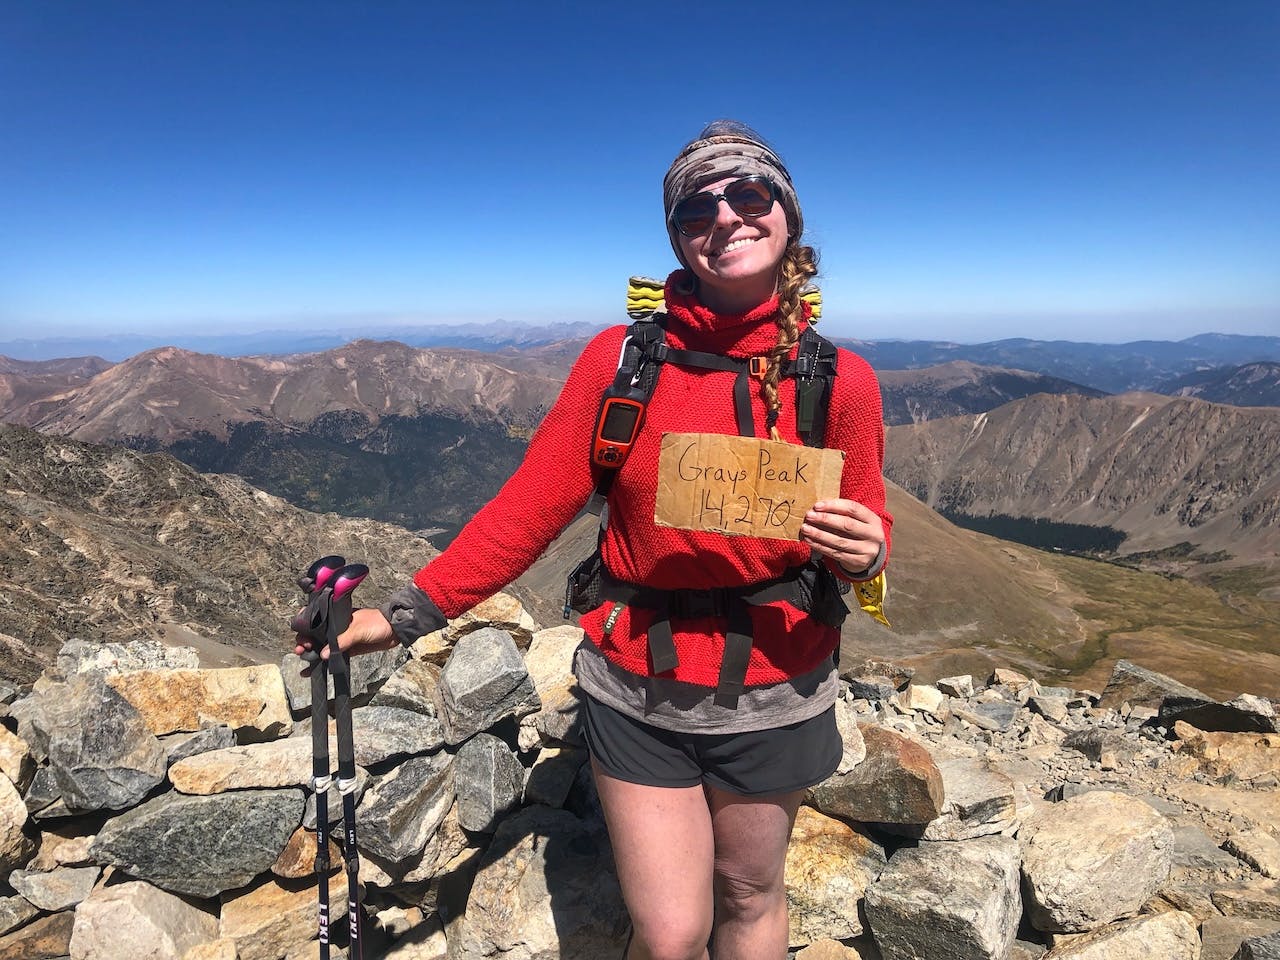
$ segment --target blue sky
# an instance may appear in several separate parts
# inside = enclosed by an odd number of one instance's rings
[[[1019,0],[1015,2],[613,3],[59,2],[0,2],[0,339],[57,334],[288,328],[367,330],[415,322],[620,321],[628,274],[664,275],[674,264],[662,224],[661,177],[678,148],[714,117],[739,117],[771,139],[793,171],[811,240],[820,250],[828,332],[846,337],[979,340],[1008,336],[1112,341],[1216,332],[1280,333],[1280,5],[1272,0]]]

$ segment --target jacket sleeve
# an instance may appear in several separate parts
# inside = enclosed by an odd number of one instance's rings
[[[844,450],[845,459],[841,480],[841,497],[861,503],[879,515],[883,523],[885,542],[879,555],[865,571],[850,573],[835,563],[828,563],[832,571],[845,580],[862,581],[875,577],[887,564],[890,553],[893,518],[887,509],[883,472],[885,433],[879,384],[873,370],[863,358],[842,348],[838,353],[837,374],[829,407],[825,446]]]
[[[612,381],[625,328],[617,325],[594,337],[576,362],[559,397],[532,437],[522,462],[495,497],[472,518],[443,553],[417,572],[412,581],[448,618],[453,619],[510,583],[530,567],[584,506],[595,488],[590,459],[592,433],[604,388]]]

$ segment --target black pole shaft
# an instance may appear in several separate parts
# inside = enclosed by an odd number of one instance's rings
[[[350,701],[350,675],[347,661],[337,642],[337,636],[349,626],[351,618],[351,601],[349,596],[332,601],[327,632],[330,654],[329,667],[334,679],[334,711],[336,726],[338,761],[338,785],[342,792],[344,833],[343,852],[348,885],[350,937],[349,960],[363,960],[363,920],[358,876],[359,858],[356,837],[354,788],[356,783],[353,730]]]
[[[328,793],[330,774],[328,743],[328,709],[327,671],[325,661],[317,657],[312,665],[311,684],[312,701],[311,706],[313,753],[313,790],[316,807],[316,841],[317,847],[314,868],[317,880],[318,904],[319,960],[329,960],[329,919],[330,911],[328,877],[330,869],[328,827]]]

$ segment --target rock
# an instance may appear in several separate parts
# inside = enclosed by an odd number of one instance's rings
[[[527,669],[541,703],[541,709],[520,719],[519,744],[522,750],[529,750],[543,742],[562,742],[582,746],[579,716],[579,698],[572,666],[573,656],[584,635],[579,627],[565,625],[539,631],[533,635],[525,660]]]
[[[500,954],[504,960],[593,960],[620,955],[628,926],[606,837],[590,828],[570,812],[535,806],[523,809],[501,823],[478,868],[465,911],[449,938],[450,960],[488,960]]]
[[[35,773],[35,762],[27,743],[4,727],[0,725],[0,773],[9,779],[20,792],[26,789]]]
[[[868,658],[852,664],[840,671],[840,678],[851,681],[855,678],[878,678],[888,682],[892,692],[903,689],[909,684],[916,672],[914,668],[877,658]]]
[[[1174,825],[1174,847],[1172,857],[1172,865],[1177,868],[1200,870],[1230,870],[1237,866],[1235,858],[1220,848],[1201,828],[1185,825]]]
[[[935,684],[940,691],[949,696],[963,699],[974,696],[974,687],[972,675],[959,675],[951,677],[941,678]]]
[[[1022,741],[1029,746],[1044,745],[1057,747],[1065,740],[1067,733],[1037,714],[1033,714],[1027,719],[1027,724],[1021,735]]]
[[[187,950],[182,956],[182,960],[238,960],[236,948],[234,941],[225,939],[220,939],[197,945]]]
[[[274,880],[269,880],[235,896],[223,899],[218,932],[219,938],[234,941],[239,960],[276,960],[317,937],[317,894],[314,885],[286,886]],[[331,932],[348,913],[348,887],[345,873],[339,873],[329,880],[329,920]]]
[[[1161,726],[1170,727],[1181,721],[1206,732],[1277,733],[1277,723],[1274,709],[1268,701],[1265,708],[1255,704],[1253,700],[1238,700],[1223,704],[1202,698],[1184,697],[1168,697],[1161,703],[1157,719]]]
[[[455,758],[443,752],[432,755],[411,758],[385,775],[374,780],[367,789],[357,812],[359,846],[393,865],[403,864],[421,853],[452,805],[455,795]]]
[[[589,758],[586,749],[570,747],[546,747],[540,751],[525,780],[523,801],[527,804],[540,804],[555,808],[563,807],[576,777]]]
[[[28,809],[14,784],[6,777],[0,777],[0,870],[5,872],[25,862],[34,850],[34,845],[23,829],[28,820]]]
[[[159,737],[166,754],[167,763],[171,766],[181,760],[204,753],[234,746],[236,742],[234,731],[227,724],[218,724],[196,732],[181,732]]]
[[[846,678],[849,685],[849,694],[856,699],[863,699],[873,702],[889,701],[897,692],[897,687],[894,681],[882,676],[869,676],[851,675]]]
[[[214,938],[217,933],[218,922],[215,916],[174,895],[143,881],[130,881],[96,889],[76,909],[69,947],[72,960],[111,960],[128,957],[132,960],[179,960],[191,949]]]
[[[394,674],[401,665],[409,659],[409,653],[401,645],[391,649],[361,655],[349,659],[351,697],[354,704],[363,703],[370,689],[378,687]],[[288,653],[282,659],[279,669],[289,709],[294,712],[303,713],[310,711],[312,706],[311,679],[300,676],[305,664],[296,654]],[[334,699],[333,677],[331,672],[327,678],[327,695],[330,702]]]
[[[69,811],[123,810],[136,804],[164,779],[167,764],[162,746],[146,726],[140,713],[124,698],[105,683],[101,674],[78,674],[66,684],[52,685],[26,717],[33,736],[44,746],[52,782]]]
[[[432,717],[436,716],[436,701],[440,676],[440,667],[411,658],[403,663],[371,699],[370,706],[384,706],[395,707]]]
[[[473,607],[461,616],[449,622],[445,630],[446,635],[454,641],[465,635],[481,629],[495,628],[511,635],[519,648],[528,648],[537,625],[517,598],[505,592],[500,592]]]
[[[1280,899],[1275,882],[1270,882],[1217,888],[1211,894],[1211,901],[1225,916],[1280,921]]]
[[[483,833],[493,833],[501,817],[518,805],[524,789],[524,769],[515,755],[503,741],[489,734],[478,733],[464,743],[458,752],[456,763],[456,785],[459,822],[465,830]]]
[[[127,671],[158,669],[164,670],[193,669],[199,666],[198,652],[193,647],[172,647],[157,640],[145,638],[124,643],[110,642],[101,643],[72,638],[64,643],[57,655],[50,673],[59,680],[66,680],[78,674],[88,672],[111,674]]]
[[[208,726],[225,724],[231,727],[240,741],[255,741],[279,737],[292,729],[292,721],[279,669],[265,664],[245,667],[185,670],[142,670],[106,676],[106,682],[139,710],[152,733],[158,735],[184,731],[196,731]]]
[[[988,702],[970,703],[965,706],[953,706],[952,712],[954,716],[985,730],[1002,731],[1008,730],[1019,713],[1019,703],[1001,700]]]
[[[435,717],[397,707],[372,705],[353,711],[353,730],[356,763],[362,766],[374,766],[392,759],[434,752],[444,745],[443,727]]]
[[[174,892],[208,898],[243,885],[270,868],[301,820],[305,800],[300,790],[239,790],[212,796],[187,796],[170,792],[157,797],[105,823],[91,847],[91,854],[98,863],[112,864],[137,877]]]
[[[920,957],[945,957],[949,960],[1004,960],[1013,942],[1021,913],[1018,842],[1006,837],[985,837],[960,843],[922,843],[919,847],[897,850],[878,879],[866,891],[866,917],[885,960],[915,960]]]
[[[893,833],[936,841],[946,840],[955,841],[1006,832],[1016,827],[1018,822],[1014,782],[982,760],[963,758],[939,761],[937,765],[942,777],[944,802],[939,816],[927,824],[908,826],[886,824],[883,828]]]
[[[1233,833],[1224,844],[1226,850],[1266,876],[1275,879],[1280,879],[1280,843],[1272,835],[1261,829],[1253,829]]]
[[[809,797],[814,806],[827,815],[865,823],[922,824],[933,820],[942,812],[943,786],[941,773],[926,749],[902,736],[880,727],[867,725],[861,728],[866,747],[866,758],[848,774],[836,774],[809,790]]]
[[[855,947],[848,946],[839,941],[830,939],[819,939],[807,945],[795,953],[795,960],[866,960],[868,955],[861,952]],[[875,956],[879,958],[878,951]]]
[[[836,770],[836,774],[845,774],[850,772],[866,758],[867,749],[865,741],[853,710],[847,701],[841,699],[836,702],[834,710],[836,725],[843,744],[842,756]]]
[[[270,868],[272,875],[286,880],[315,877],[315,860],[318,848],[316,832],[300,827],[294,832]],[[334,835],[330,835],[328,841],[330,873],[341,869],[343,863],[341,850]]]
[[[39,909],[20,895],[0,897],[0,935],[5,934],[23,925],[40,913]]]
[[[74,920],[74,912],[64,911],[43,917],[0,938],[0,960],[54,960],[68,956]]]
[[[1196,699],[1207,702],[1212,701],[1208,696],[1167,676],[1136,665],[1127,660],[1121,659],[1114,665],[1112,675],[1102,693],[1099,705],[1103,707],[1117,708],[1124,703],[1158,708],[1166,697],[1179,697]]]
[[[1280,775],[1280,734],[1217,732],[1205,732],[1184,721],[1178,721],[1173,726],[1181,754],[1197,759],[1201,772],[1216,782],[1230,784],[1237,782],[1251,783]]]
[[[415,925],[404,937],[394,940],[382,955],[383,960],[447,960],[447,942],[443,925],[438,917],[432,916]]]
[[[65,814],[65,806],[61,802],[52,770],[45,765],[37,768],[34,776],[23,797],[23,802],[27,812],[33,816],[37,816],[48,807],[57,804]]]
[[[1068,717],[1067,698],[1039,696],[1033,696],[1028,699],[1028,707],[1035,713],[1057,724],[1063,723]]]
[[[806,944],[822,938],[845,939],[864,933],[856,905],[862,901],[867,887],[883,870],[886,860],[884,850],[867,836],[839,821],[803,806],[799,809],[786,855],[785,880],[789,910],[790,944]]]
[[[101,870],[97,865],[79,868],[59,867],[47,872],[16,870],[9,874],[9,882],[15,891],[41,910],[52,913],[73,907],[87,897],[101,874]]]
[[[1200,960],[1200,942],[1194,918],[1180,911],[1171,911],[1108,925],[1086,933],[1050,950],[1042,960],[1185,960]]]
[[[909,684],[904,691],[898,694],[900,706],[906,710],[924,713],[942,720],[951,713],[947,707],[947,698],[936,686]]]
[[[1140,800],[1108,791],[1094,791],[1053,805],[1034,814],[1020,831],[1028,917],[1037,930],[1074,932],[1088,930],[1138,910],[1162,886],[1170,871],[1174,834],[1162,815]]]
[[[1202,953],[1200,960],[1233,960],[1237,955],[1243,941],[1252,937],[1261,937],[1280,931],[1280,921],[1271,921],[1224,917],[1215,912],[1211,916],[1201,921],[1200,932]]]
[[[195,795],[214,795],[230,790],[272,788],[310,785],[312,770],[312,749],[310,739],[301,737],[231,747],[199,754],[177,762],[169,769],[169,777],[175,789],[181,793]],[[330,757],[336,759],[336,741],[330,740]]]
[[[1238,952],[1233,960],[1280,960],[1280,933],[1274,933],[1266,936],[1250,938],[1242,943]]]
[[[996,668],[988,680],[988,686],[1004,686],[1015,692],[1021,691],[1033,683],[1031,679],[1017,671],[1005,668]]]
[[[1122,761],[1131,757],[1134,750],[1122,735],[1094,728],[1071,732],[1063,741],[1062,747],[1075,750],[1106,770],[1116,769]]]
[[[497,629],[489,628],[470,633],[458,640],[442,672],[440,687],[441,708],[439,714],[444,724],[446,742],[451,745],[459,744],[477,732],[487,729],[505,717],[520,718],[541,709],[541,703],[511,635]]]

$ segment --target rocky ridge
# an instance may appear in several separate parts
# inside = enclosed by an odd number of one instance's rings
[[[1122,660],[1101,693],[1044,685],[1011,669],[915,684],[912,669],[874,659],[845,668],[837,713],[846,753],[835,775],[811,790],[798,818],[786,866],[793,953],[804,960],[1066,960],[1070,958],[1225,960],[1272,956],[1280,927],[1280,735],[1275,702],[1246,694],[1226,703]],[[292,653],[271,665],[199,670],[195,654],[141,641],[116,648],[108,659],[89,644],[69,644],[29,690],[9,692],[0,734],[0,858],[10,888],[0,899],[0,957],[299,959],[315,955],[314,823],[342,818],[334,790],[319,812],[310,793],[310,686]],[[571,659],[582,634],[573,626],[539,630],[515,599],[502,594],[406,650],[355,659],[359,873],[377,954],[396,960],[597,958],[620,952],[627,924],[578,725]],[[334,853],[331,931],[341,948],[346,879]]]

